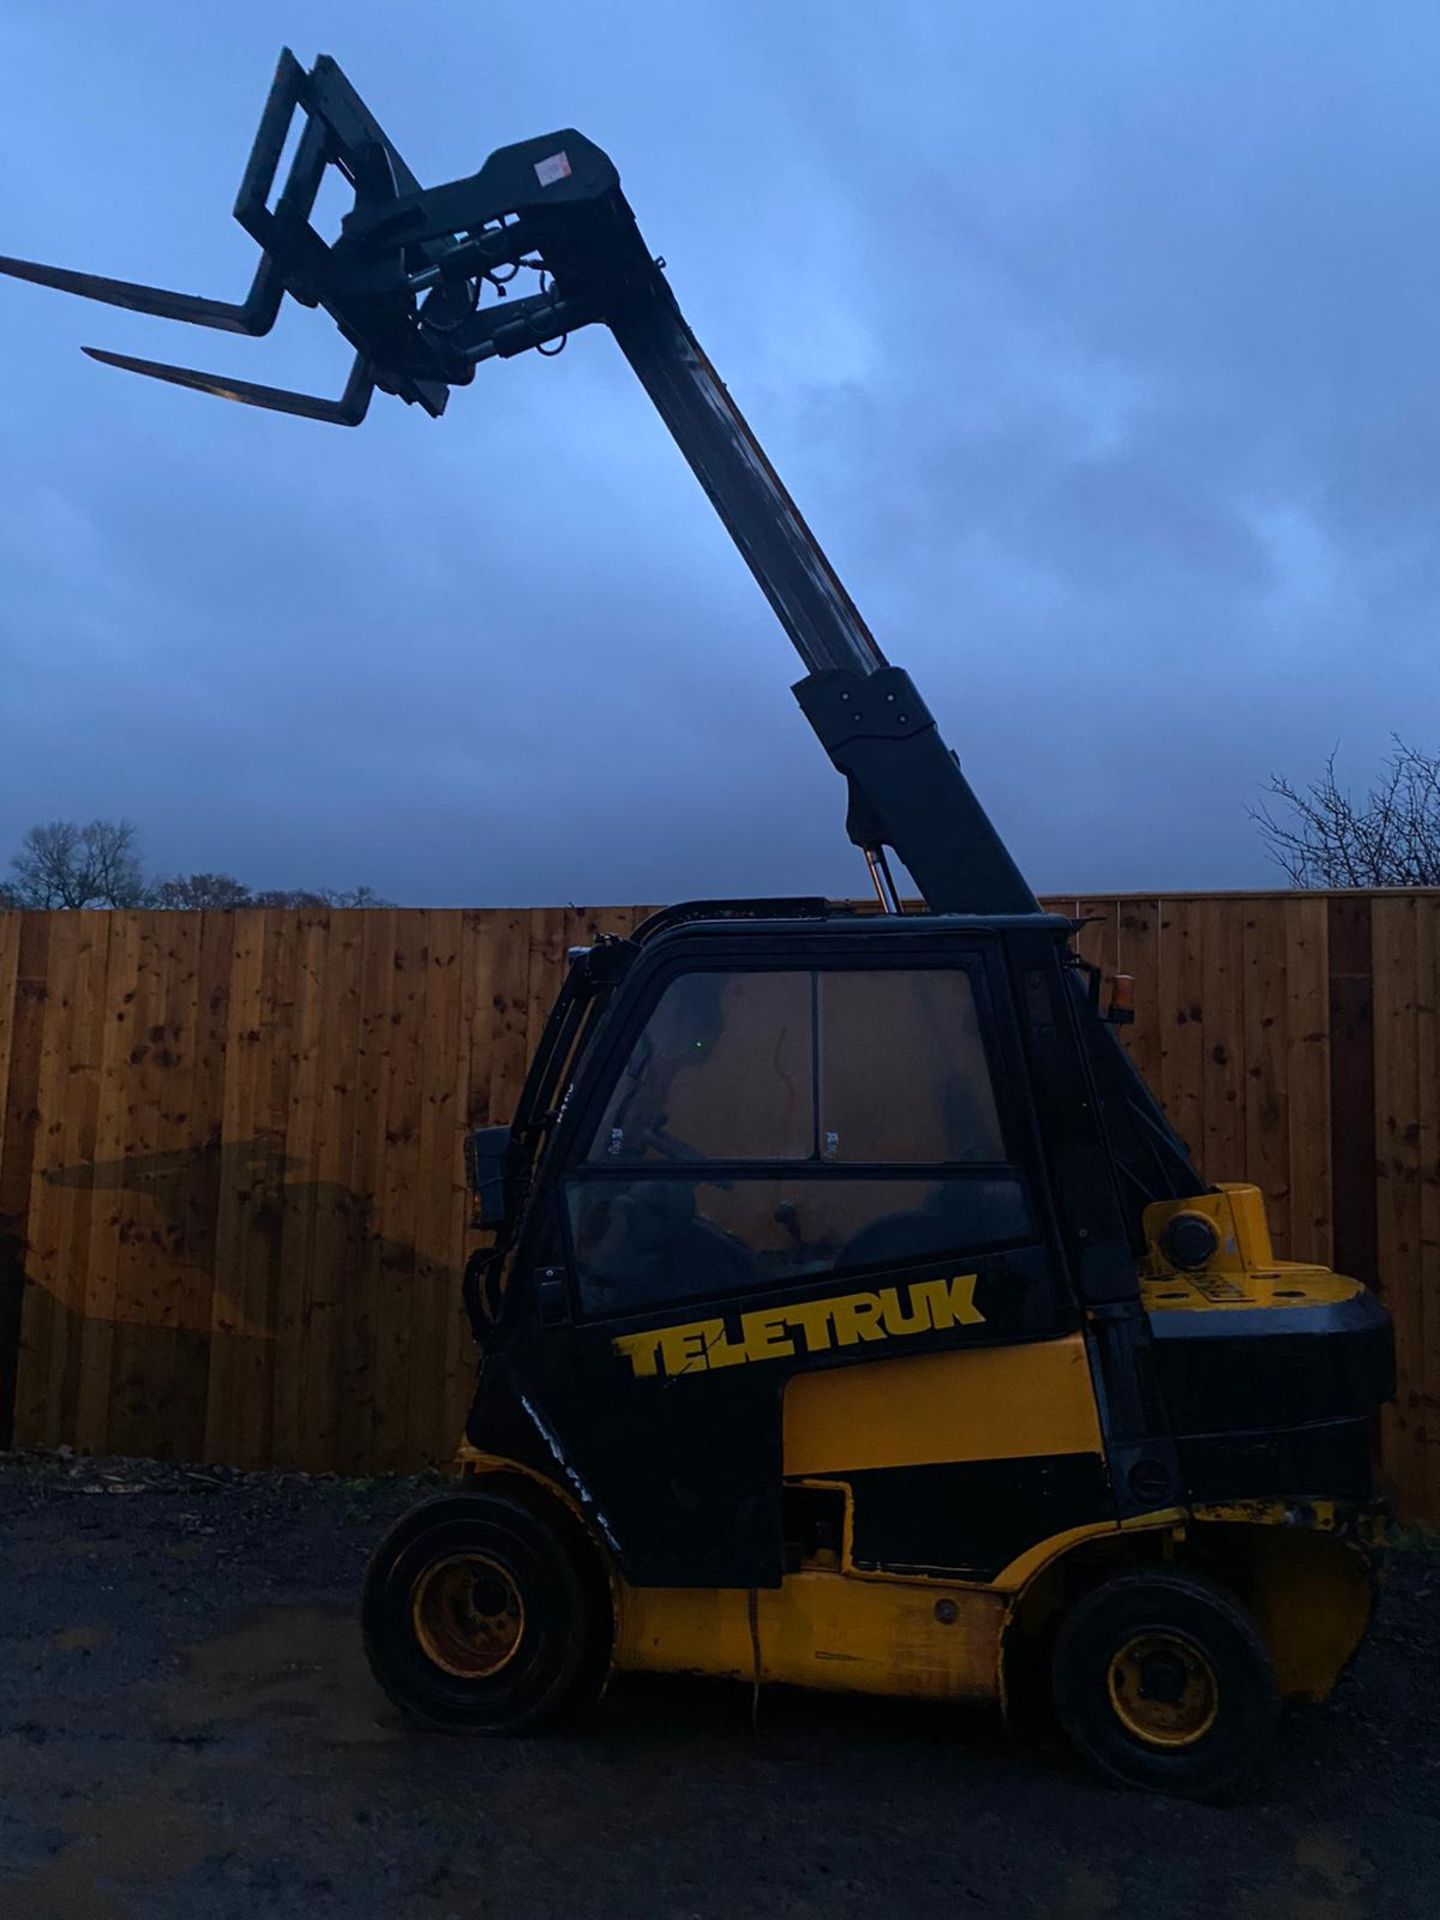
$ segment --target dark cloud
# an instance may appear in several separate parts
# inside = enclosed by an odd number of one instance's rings
[[[226,211],[278,44],[339,56],[424,178],[468,172],[492,145],[571,121],[608,147],[683,303],[892,657],[911,667],[1035,883],[1060,888],[1266,884],[1270,876],[1245,810],[1272,768],[1305,775],[1336,742],[1360,781],[1393,727],[1435,745],[1440,296],[1430,234],[1440,147],[1431,94],[1440,23],[1421,5],[1001,7],[712,4],[411,9],[266,1],[205,16],[160,0],[144,9],[17,2],[0,15],[0,162],[8,176],[3,250],[219,293],[242,287],[253,256]],[[345,350],[315,317],[293,312],[267,343],[202,335],[0,284],[0,625],[7,749],[0,772],[0,841],[41,817],[122,812],[140,822],[155,865],[229,868],[259,884],[356,883],[417,902],[644,898],[748,889],[857,889],[838,786],[789,698],[791,651],[611,343],[592,329],[558,361],[487,367],[438,426],[390,403],[353,435],[158,390],[82,362],[80,340],[338,392]]]

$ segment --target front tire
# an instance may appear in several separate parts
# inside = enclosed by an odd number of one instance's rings
[[[511,1734],[531,1730],[555,1718],[581,1694],[596,1666],[600,1627],[571,1543],[548,1518],[519,1500],[490,1492],[445,1496],[423,1503],[401,1518],[372,1555],[363,1590],[362,1623],[366,1654],[377,1682],[407,1716],[441,1732]]]
[[[1057,1717],[1082,1760],[1122,1785],[1189,1797],[1210,1798],[1234,1788],[1255,1768],[1270,1743],[1279,1714],[1279,1692],[1270,1655],[1250,1615],[1226,1590],[1189,1574],[1158,1570],[1123,1574],[1079,1598],[1060,1626],[1053,1653],[1052,1674]]]

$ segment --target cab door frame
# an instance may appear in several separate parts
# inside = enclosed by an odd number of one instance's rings
[[[707,1304],[679,1301],[644,1312],[597,1318],[580,1310],[564,1208],[564,1193],[630,1050],[670,979],[689,970],[793,970],[964,965],[975,986],[985,1055],[995,1087],[1007,1154],[1031,1201],[1031,1246],[1043,1261],[1050,1311],[1041,1325],[935,1330],[903,1345],[906,1353],[937,1351],[956,1343],[1009,1345],[1073,1331],[1080,1321],[1050,1195],[1050,1172],[1036,1120],[1001,933],[991,926],[931,922],[906,928],[884,923],[678,930],[639,955],[582,1069],[540,1173],[521,1245],[507,1338],[509,1367],[527,1383],[529,1410],[544,1420],[552,1452],[558,1448],[603,1509],[627,1578],[637,1585],[776,1585],[782,1574],[783,1391],[798,1367],[783,1363],[703,1368],[704,1380],[630,1378],[615,1351],[615,1339],[665,1323],[704,1317]],[[718,1319],[770,1304],[782,1309],[798,1290],[791,1286],[709,1304]],[[544,1326],[530,1277],[538,1271],[565,1284],[566,1312]],[[798,1289],[819,1303],[875,1277],[829,1272]],[[795,1358],[825,1367],[880,1357],[875,1350]],[[932,1278],[953,1260],[912,1263],[920,1278]],[[647,1494],[636,1486],[637,1466],[656,1464],[659,1455]],[[820,1165],[804,1176],[824,1180],[853,1170]],[[763,1166],[735,1163],[735,1176],[755,1177]]]

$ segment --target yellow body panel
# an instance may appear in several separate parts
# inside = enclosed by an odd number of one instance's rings
[[[1147,1311],[1305,1307],[1347,1300],[1363,1290],[1358,1281],[1316,1265],[1275,1260],[1260,1190],[1248,1184],[1226,1184],[1214,1192],[1149,1205],[1144,1215],[1148,1257],[1141,1275],[1141,1297]],[[1181,1214],[1200,1215],[1213,1223],[1219,1235],[1219,1249],[1202,1269],[1187,1271],[1173,1266],[1160,1250],[1160,1236],[1169,1221]]]
[[[1197,1508],[1192,1518],[1177,1508],[1119,1524],[1100,1522],[1063,1532],[1029,1549],[985,1587],[927,1576],[858,1571],[849,1565],[849,1525],[842,1567],[791,1572],[778,1589],[640,1589],[630,1586],[604,1554],[616,1620],[614,1669],[737,1679],[767,1683],[938,1700],[1002,1698],[1006,1631],[1078,1545],[1160,1534],[1162,1557],[1183,1565],[1188,1538],[1206,1542],[1206,1564],[1234,1562],[1275,1661],[1282,1694],[1313,1700],[1325,1699],[1365,1631],[1371,1603],[1368,1539],[1341,1537],[1342,1513],[1330,1503],[1309,1504],[1303,1517],[1279,1502],[1247,1501]],[[524,1478],[558,1500],[588,1529],[586,1512],[567,1490],[533,1469],[462,1444],[456,1463],[461,1477],[476,1484],[493,1474]]]
[[[1294,1308],[1337,1303],[1361,1291],[1361,1283],[1327,1269],[1296,1263],[1276,1263],[1270,1268],[1225,1275],[1212,1268],[1191,1275],[1173,1273],[1142,1278],[1141,1299],[1147,1311],[1219,1309]]]
[[[1021,1345],[966,1349],[888,1360],[881,1364],[796,1374],[788,1383],[784,1400],[784,1472],[787,1477],[812,1476],[841,1471],[1069,1453],[1100,1453],[1102,1444],[1084,1341],[1077,1333],[1060,1340]]]
[[[1245,1183],[1222,1183],[1217,1189],[1181,1199],[1151,1203],[1143,1212],[1150,1271],[1174,1271],[1159,1248],[1160,1233],[1170,1220],[1180,1215],[1197,1215],[1212,1222],[1219,1234],[1219,1248],[1207,1265],[1207,1271],[1238,1272],[1274,1265],[1274,1255],[1263,1196],[1258,1188]]]
[[[1376,1556],[1385,1539],[1385,1520],[1379,1511],[1357,1512],[1329,1499],[1298,1502],[1257,1499],[1195,1506],[1195,1537],[1211,1552],[1240,1547],[1248,1573],[1249,1602],[1274,1659],[1280,1690],[1287,1697],[1323,1702],[1362,1640],[1373,1608]]]
[[[781,1587],[749,1593],[732,1589],[637,1589],[618,1584],[617,1669],[754,1680],[758,1663],[760,1680],[820,1689],[936,1699],[998,1699],[1001,1693],[1004,1634],[1020,1592],[1040,1569],[1084,1540],[1173,1531],[1184,1517],[1178,1509],[1123,1523],[1099,1523],[1067,1531],[1031,1549],[987,1587],[928,1576],[809,1568],[787,1575]]]
[[[696,1674],[836,1690],[933,1699],[996,1699],[999,1689],[999,1648],[1006,1603],[1000,1594],[932,1583],[856,1579],[839,1572],[804,1571],[788,1576],[780,1588],[757,1590],[623,1589],[614,1664],[621,1670]]]
[[[1007,1631],[1025,1635],[1064,1601],[1069,1552],[1114,1541],[1118,1567],[1154,1561],[1183,1566],[1198,1543],[1203,1568],[1245,1595],[1269,1644],[1283,1695],[1323,1700],[1364,1633],[1371,1602],[1370,1534],[1333,1501],[1240,1500],[1077,1526],[1033,1545],[987,1583],[854,1568],[850,1487],[836,1476],[867,1469],[1103,1452],[1085,1340],[1076,1333],[1056,1340],[881,1358],[875,1364],[796,1372],[784,1391],[783,1473],[790,1485],[833,1486],[846,1500],[841,1548],[815,1557],[774,1589],[638,1589],[629,1585],[603,1550],[615,1615],[614,1667],[939,1700],[1003,1698]],[[1281,1308],[1342,1300],[1361,1290],[1357,1282],[1320,1267],[1275,1261],[1258,1189],[1231,1186],[1147,1208],[1142,1297],[1148,1311]],[[979,1320],[972,1273],[940,1281],[747,1314],[734,1338],[722,1320],[689,1323],[615,1341],[638,1377],[682,1376]],[[1203,1214],[1218,1228],[1219,1251],[1201,1270],[1178,1270],[1158,1249],[1166,1222],[1186,1211]],[[464,1445],[458,1465],[466,1477],[516,1473],[545,1486],[590,1532],[590,1517],[567,1489],[543,1474]]]
[[[1331,1535],[1282,1527],[1252,1534],[1248,1541],[1254,1574],[1251,1605],[1274,1658],[1279,1687],[1284,1696],[1323,1702],[1359,1645],[1370,1619],[1374,1591],[1372,1570],[1360,1550]]]
[[[1144,1533],[1169,1533],[1178,1538],[1183,1532],[1187,1516],[1184,1508],[1172,1507],[1117,1522],[1097,1522],[1067,1530],[1028,1549],[997,1574],[991,1586],[1009,1596],[1021,1592],[1035,1576],[1074,1547],[1084,1542],[1095,1542],[1107,1537],[1127,1536]]]

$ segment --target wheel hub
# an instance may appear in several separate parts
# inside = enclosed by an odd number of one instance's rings
[[[1127,1732],[1151,1747],[1179,1749],[1194,1745],[1210,1731],[1218,1715],[1219,1691],[1215,1673],[1203,1650],[1186,1636],[1174,1631],[1149,1631],[1133,1635],[1116,1650],[1109,1663],[1107,1685],[1112,1710]]]
[[[516,1654],[524,1631],[525,1613],[522,1598],[510,1572],[497,1561],[482,1554],[463,1554],[440,1560],[423,1570],[414,1587],[410,1606],[416,1640],[429,1661],[444,1671],[462,1679],[486,1679],[501,1670]]]

